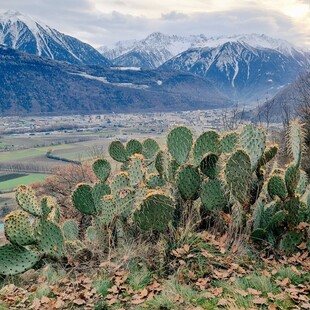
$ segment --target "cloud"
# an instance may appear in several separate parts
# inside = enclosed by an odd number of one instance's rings
[[[309,4],[308,0],[247,0],[243,1],[231,0],[173,0],[157,1],[156,6],[148,1],[134,0],[44,0],[1,0],[1,10],[13,9],[20,11],[44,22],[57,30],[76,37],[95,46],[108,45],[118,40],[135,39],[140,39],[155,31],[159,31],[169,34],[187,35],[192,34],[204,34],[208,36],[230,35],[244,33],[261,33],[278,38],[283,38],[298,45],[310,43],[310,34],[309,14],[308,10],[301,11],[299,6]]]
[[[161,14],[161,19],[166,20],[171,20],[173,21],[181,19],[185,19],[189,16],[187,15],[186,14],[175,11],[172,11],[166,14]]]

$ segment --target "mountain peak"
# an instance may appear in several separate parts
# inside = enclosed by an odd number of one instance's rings
[[[27,53],[62,61],[73,63],[93,64],[100,65],[106,65],[110,63],[97,51],[89,45],[74,38],[66,35],[29,16],[13,10],[10,10],[0,15],[0,44],[3,44],[11,48],[19,50]]]

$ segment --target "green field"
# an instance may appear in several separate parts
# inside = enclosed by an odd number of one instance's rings
[[[51,149],[55,150],[62,149],[66,149],[72,147],[72,146],[65,144],[63,145],[51,146],[45,147],[41,147],[15,151],[5,152],[0,153],[0,162],[10,161],[18,159],[27,159],[30,157],[34,157],[42,155],[45,155],[48,150]]]
[[[23,175],[21,177],[17,177],[13,179],[8,180],[3,182],[0,182],[0,191],[6,191],[13,190],[18,186],[22,184],[27,185],[31,184],[35,182],[39,182],[44,180],[47,175],[46,174],[32,173],[33,174]]]

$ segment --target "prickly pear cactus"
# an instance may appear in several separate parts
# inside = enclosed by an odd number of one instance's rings
[[[111,183],[111,191],[112,195],[117,195],[121,189],[130,187],[130,180],[127,172],[121,172],[117,174],[116,174],[114,178]]]
[[[41,216],[41,209],[38,203],[37,198],[33,190],[29,187],[24,185],[20,185],[16,190],[16,200],[19,206],[25,211],[33,215],[34,216]]]
[[[114,141],[110,144],[109,149],[109,153],[111,157],[115,160],[119,162],[126,162],[128,159],[128,155],[126,150],[123,144],[119,141]]]
[[[159,192],[155,191],[151,191],[150,193],[146,195],[141,204],[134,214],[134,221],[142,230],[149,231],[151,230],[159,232],[164,232],[168,229],[168,224],[172,221],[174,212],[174,204],[171,198]]]
[[[140,154],[135,154],[137,155],[133,155],[130,159],[130,164],[128,169],[128,173],[130,186],[134,186],[144,181],[145,168],[144,165],[144,159],[142,155]]]
[[[98,179],[102,182],[105,182],[108,178],[110,174],[111,169],[111,165],[110,164],[107,160],[103,159],[97,159],[93,164],[93,171]]]
[[[300,171],[298,167],[294,165],[291,165],[286,169],[285,174],[285,180],[286,186],[288,193],[290,196],[294,196],[300,179]]]
[[[78,232],[79,234],[78,224],[76,221],[72,220],[68,220],[64,222],[62,226],[63,233],[66,240],[74,240],[78,239]]]
[[[205,158],[201,161],[200,165],[200,169],[203,174],[212,179],[215,179],[219,174],[220,170],[217,164],[219,158],[220,157],[215,154],[210,153],[205,156]]]
[[[217,179],[210,179],[202,184],[201,193],[200,192],[201,201],[203,205],[203,208],[208,211],[215,212],[222,210],[227,206],[228,202],[228,200],[224,191],[224,185],[221,180]]]
[[[242,150],[238,150],[230,156],[227,163],[224,171],[227,185],[229,190],[234,197],[242,204],[248,197],[248,193],[251,181],[252,170],[251,166],[251,162],[249,156]]]
[[[252,171],[256,169],[257,166],[259,161],[262,157],[266,146],[266,135],[265,131],[261,128],[256,127],[252,124],[249,124],[244,127],[239,137],[239,143],[240,145],[245,151],[249,156],[251,161],[251,165]]]
[[[96,211],[95,203],[94,202],[92,190],[91,186],[90,186],[86,184],[79,184],[76,188],[74,192],[72,197],[73,199],[73,203],[76,209],[77,209],[82,213],[89,215],[94,214]]]
[[[287,196],[287,191],[285,183],[283,178],[279,175],[272,175],[268,182],[268,192],[271,198],[274,199],[276,195],[277,196],[281,199],[284,200]]]
[[[172,156],[177,162],[180,166],[188,161],[190,152],[192,147],[193,141],[192,133],[191,132],[188,128],[184,127],[176,127],[168,134],[167,141],[167,146],[169,151]]]
[[[221,143],[221,149],[223,153],[228,154],[233,152],[236,150],[239,140],[239,135],[235,132],[230,132],[232,133],[228,133],[223,137],[222,137],[220,141]]]
[[[193,158],[194,164],[195,166],[199,166],[201,161],[205,156],[208,153],[212,153],[216,155],[220,155],[222,151],[221,148],[221,144],[220,137],[218,133],[214,131],[209,131],[200,135],[197,139],[194,145],[193,152]]]
[[[36,225],[35,232],[36,237],[39,249],[43,252],[53,257],[59,258],[64,256],[64,237],[62,232],[59,226],[55,223],[42,219],[40,219]]]
[[[126,151],[129,157],[135,154],[142,154],[142,144],[138,141],[134,139],[132,139],[128,141],[126,147]]]
[[[184,199],[196,199],[199,197],[196,197],[197,194],[201,185],[201,179],[200,175],[198,171],[195,167],[188,165],[187,166],[181,167],[178,172],[177,177],[177,185],[179,190],[181,194]]]
[[[22,273],[30,269],[35,265],[41,260],[41,255],[39,252],[33,251],[17,245],[10,244],[6,244],[0,247],[0,275],[8,276],[17,274]]]
[[[144,140],[142,144],[142,154],[145,159],[149,161],[151,161],[155,160],[155,158],[160,149],[159,145],[158,144],[154,139],[149,138],[145,140]]]
[[[295,167],[296,166],[300,166],[302,156],[304,141],[305,134],[304,131],[303,126],[298,120],[294,120],[290,122],[287,138],[287,143],[289,151],[291,154],[293,158]]]
[[[29,214],[24,211],[20,210],[16,210],[7,215],[4,220],[4,230],[6,238],[12,243],[20,246],[33,244],[36,240],[35,239],[32,224],[30,221]]]
[[[111,194],[111,190],[108,184],[100,182],[100,183],[95,184],[93,188],[92,189],[92,195],[96,210],[97,210],[99,205],[100,205],[101,198],[105,195],[107,195]]]

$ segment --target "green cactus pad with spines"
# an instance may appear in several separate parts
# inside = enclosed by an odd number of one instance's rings
[[[208,153],[213,153],[217,155],[220,155],[222,151],[221,148],[221,144],[220,137],[218,133],[214,131],[209,131],[200,135],[197,139],[194,145],[193,152],[193,156],[194,164],[195,166],[199,166],[201,161],[205,156]]]
[[[135,192],[130,188],[125,188],[118,192],[118,193],[114,198],[115,205],[116,207],[115,211],[115,215],[118,215],[122,217],[127,218],[132,212],[134,208],[136,199],[135,194]]]
[[[68,220],[63,223],[62,228],[65,240],[73,240],[78,239],[78,232],[79,234],[78,224],[76,221],[72,220]]]
[[[287,197],[287,192],[285,183],[283,178],[279,175],[274,175],[269,178],[267,189],[268,187],[268,193],[273,200],[275,196],[277,196],[283,200]]]
[[[229,133],[226,134],[226,135],[222,137],[220,141],[221,143],[221,148],[222,152],[227,154],[234,152],[237,147],[239,140],[239,136],[237,133],[233,132]]]
[[[293,158],[295,167],[296,166],[300,166],[301,162],[302,155],[304,142],[305,133],[304,132],[303,126],[298,120],[294,120],[290,122],[288,130],[287,141],[288,148]]]
[[[286,218],[287,215],[285,211],[283,210],[279,210],[281,211],[278,211],[273,215],[272,216],[269,220],[269,222],[267,226],[266,225],[266,230],[269,231],[276,228],[280,227],[284,222]]]
[[[116,195],[121,189],[130,187],[130,181],[127,172],[121,172],[117,174],[116,174],[114,178],[111,183],[111,191],[112,195]]]
[[[262,157],[259,161],[258,166],[264,166],[273,159],[274,159],[278,152],[278,146],[276,145],[272,145],[274,146],[270,146],[264,153]]]
[[[113,195],[106,195],[102,197],[100,207],[99,214],[96,218],[100,221],[101,224],[105,225],[109,225],[113,222],[114,218],[118,215],[117,212],[117,207],[115,203]]]
[[[85,255],[83,254],[89,253],[85,246],[81,241],[76,239],[77,240],[66,240],[65,243],[65,250],[68,256],[73,257],[76,259],[80,257],[81,258]]]
[[[86,233],[86,239],[91,242],[95,242],[97,239],[97,234],[96,230],[94,226],[89,226],[88,228],[87,226]]]
[[[129,161],[127,161],[123,163],[122,164],[120,168],[121,171],[126,172],[127,172],[130,164]]]
[[[28,213],[19,209],[8,214],[4,219],[4,232],[7,239],[12,243],[20,246],[33,244],[36,240],[35,239],[34,234]]]
[[[302,241],[302,235],[299,233],[295,231],[290,231],[292,232],[287,232],[282,238],[279,245],[280,250],[282,250],[285,254],[290,255],[296,252],[297,252],[298,248],[297,247]]]
[[[218,175],[220,171],[219,166],[218,168],[217,163],[219,159],[219,157],[215,154],[210,153],[202,160],[200,164],[200,168],[201,172],[211,179],[215,179]]]
[[[95,161],[92,166],[93,170],[93,171],[98,179],[102,182],[105,182],[108,178],[110,174],[111,170],[111,166],[109,162],[107,160],[103,159],[99,159]]]
[[[206,182],[202,184],[200,196],[204,209],[208,210],[209,211],[214,212],[222,210],[227,204],[228,202],[227,198],[223,189],[224,188],[224,184],[218,179],[211,179]]]
[[[41,204],[42,216],[45,218],[47,218],[50,213],[51,212],[53,208],[58,207],[58,205],[56,199],[52,197],[48,196],[44,196],[41,200]]]
[[[144,140],[142,144],[142,154],[146,160],[155,160],[155,158],[160,148],[158,144],[154,139],[149,138],[145,140]]]
[[[160,175],[164,175],[166,168],[165,161],[166,161],[168,156],[167,155],[165,152],[161,151],[159,151],[156,157],[155,161],[155,165],[156,169]]]
[[[150,174],[147,179],[146,181],[147,187],[151,189],[155,189],[159,187],[159,188],[164,186],[165,185],[165,181],[164,180],[160,175],[156,174]]]
[[[251,162],[251,166],[252,170],[255,170],[257,166],[259,161],[262,157],[266,146],[266,135],[265,131],[261,128],[256,127],[252,124],[250,124],[245,126],[240,134],[239,139],[239,144],[244,151],[249,155]]]
[[[172,199],[165,195],[155,191],[148,194],[143,200],[139,208],[135,211],[134,216],[134,221],[142,230],[149,231],[151,230],[159,232],[164,232],[167,230],[169,223],[173,220],[174,210],[173,203]]]
[[[111,157],[115,160],[119,162],[125,162],[129,159],[128,156],[127,152],[123,144],[119,141],[114,141],[110,144],[109,149],[109,153]]]
[[[30,269],[35,265],[41,260],[41,254],[37,252],[26,249],[26,248],[11,244],[6,244],[0,247],[0,275],[6,276],[10,276],[25,272]]]
[[[201,179],[200,175],[198,171],[195,167],[188,165],[189,166],[180,167],[177,174],[177,180],[176,182],[179,190],[181,194],[184,199],[193,199],[196,195],[200,188],[201,183]]]
[[[140,154],[135,154],[137,155],[133,155],[130,159],[130,165],[128,169],[128,174],[131,186],[134,186],[142,182],[143,182],[144,178],[145,167],[144,166],[144,159],[142,155]]]
[[[296,189],[296,193],[302,196],[303,195],[304,195],[307,189],[309,182],[309,180],[306,172],[302,170],[300,170],[300,176],[298,184]]]
[[[300,211],[302,204],[299,198],[300,197],[292,197],[286,200],[282,207],[287,211],[288,214],[287,221],[291,227],[296,227],[302,220],[300,216]]]
[[[108,184],[99,182],[101,183],[96,183],[92,189],[92,195],[93,199],[96,209],[97,209],[100,204],[101,199],[104,195],[108,195],[111,194],[111,190]]]
[[[60,211],[59,206],[54,206],[56,207],[53,207],[51,211],[48,215],[46,219],[49,221],[54,222],[58,224],[60,221]]]
[[[300,179],[300,171],[298,167],[294,165],[291,165],[286,169],[285,174],[285,182],[288,193],[290,196],[294,196]]]
[[[132,139],[128,141],[126,147],[126,151],[129,157],[135,154],[141,154],[142,152],[142,144],[138,141],[134,139]]]
[[[40,206],[39,206],[37,198],[33,190],[29,187],[24,185],[20,185],[16,190],[16,200],[19,206],[25,211],[29,213],[34,216],[41,216],[42,212]]]
[[[167,146],[170,153],[175,160],[181,165],[187,162],[188,161],[193,142],[193,139],[191,131],[186,127],[177,127],[170,131],[167,138]]]
[[[248,193],[251,181],[252,170],[251,169],[251,162],[249,156],[242,150],[238,150],[231,155],[227,162],[224,173],[228,188],[233,196],[240,202],[243,203],[248,197]]]
[[[62,231],[59,226],[55,223],[47,220],[40,219],[37,224],[35,230],[36,237],[39,249],[46,254],[58,258],[64,256],[64,237]]]
[[[76,209],[78,209],[81,213],[85,214],[90,215],[94,214],[96,211],[96,209],[94,201],[92,194],[92,187],[86,184],[79,184],[73,193],[73,203]]]

